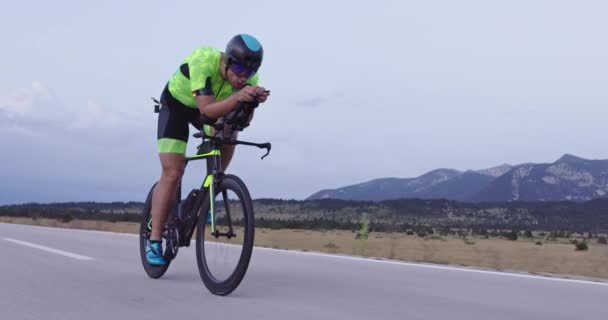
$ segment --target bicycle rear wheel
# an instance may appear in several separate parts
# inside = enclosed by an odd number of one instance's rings
[[[215,184],[213,209],[214,215],[213,223],[207,223],[210,218],[210,204],[208,192],[202,205],[197,226],[196,240],[197,260],[200,276],[206,287],[214,294],[224,296],[229,294],[238,287],[246,272],[251,258],[254,240],[254,217],[252,201],[245,184],[237,177],[233,175],[225,175],[219,184]]]
[[[152,228],[151,213],[152,199],[152,195],[155,187],[157,183],[155,183],[150,190],[145,202],[142,217],[140,224],[139,240],[140,248],[140,255],[143,267],[148,276],[155,279],[162,277],[167,270],[170,264],[170,259],[166,264],[162,266],[158,266],[152,265],[147,262],[146,255],[146,243],[150,236]],[[167,241],[163,241],[164,245],[168,242]],[[163,248],[165,253],[167,248]]]

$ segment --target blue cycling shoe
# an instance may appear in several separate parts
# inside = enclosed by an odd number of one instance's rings
[[[161,266],[166,264],[167,262],[163,255],[161,243],[161,241],[147,241],[146,248],[146,259],[149,264],[157,266]]]

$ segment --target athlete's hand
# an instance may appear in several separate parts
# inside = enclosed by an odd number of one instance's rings
[[[244,87],[235,93],[236,99],[237,97],[238,102],[251,102],[255,100],[256,100],[256,91],[258,87],[256,86],[249,86],[249,85]]]
[[[257,102],[261,103],[265,102],[269,95],[270,95],[270,91],[265,89],[264,87],[258,86],[256,88],[255,94],[256,92],[256,98]]]

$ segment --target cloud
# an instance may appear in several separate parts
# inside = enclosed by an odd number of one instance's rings
[[[50,129],[71,130],[98,129],[141,128],[141,121],[137,120],[137,115],[116,110],[92,99],[86,100],[86,107],[78,107],[70,110],[49,88],[39,81],[33,81],[30,87],[17,89],[12,92],[0,95],[0,123],[4,125],[1,129],[24,133],[36,131],[41,128]]]
[[[92,99],[87,100],[84,107],[70,109],[42,83],[34,81],[29,88],[21,88],[9,93],[0,93],[0,147],[3,151],[3,161],[0,167],[0,203],[10,203],[27,201],[80,200],[125,200],[140,199],[157,173],[155,121],[141,120],[142,116],[115,110]],[[29,192],[34,184],[41,192]]]
[[[73,118],[69,124],[69,128],[76,129],[90,129],[92,128],[103,129],[130,128],[134,126],[138,126],[140,122],[136,120],[134,115],[116,111],[109,108],[96,101],[90,99],[87,102],[87,107],[81,111],[73,115]]]
[[[6,94],[0,94],[0,111],[4,111],[4,116],[9,118],[22,116],[37,116],[35,106],[40,106],[45,105],[54,101],[55,97],[51,91],[38,81],[33,81],[31,87],[18,89],[13,92]]]
[[[314,97],[316,98],[311,98],[299,100],[295,102],[295,106],[300,107],[316,107],[330,100],[324,97]]]
[[[347,96],[344,92],[337,90],[324,93],[317,96],[308,97],[297,100],[293,103],[296,107],[309,108],[313,108],[330,102],[333,104],[338,104],[344,101]]]

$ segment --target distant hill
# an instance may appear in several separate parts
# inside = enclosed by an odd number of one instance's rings
[[[453,169],[436,169],[416,178],[385,178],[335,189],[322,190],[308,197],[307,200],[322,199],[364,200],[378,201],[403,198],[442,199],[479,202],[486,201],[556,201],[565,200],[584,201],[608,196],[608,160],[589,160],[567,154],[551,164],[524,164],[513,166],[506,164],[483,170],[461,172]]]
[[[608,196],[608,160],[589,160],[567,154],[551,164],[527,164],[516,166],[496,179],[490,184],[471,198],[475,201],[510,201],[514,200],[535,201],[556,201],[563,200],[584,201]]]
[[[375,201],[391,199],[406,198],[423,198],[422,195],[431,190],[432,193],[433,187],[462,174],[461,172],[451,169],[438,169],[427,173],[419,177],[411,179],[389,178],[377,179],[367,182],[342,188],[331,190],[323,190],[307,198],[306,200],[323,199],[328,198],[350,200]]]

